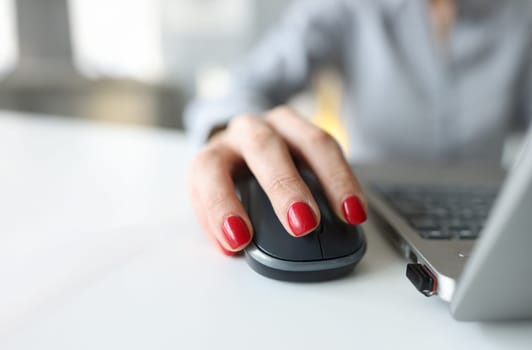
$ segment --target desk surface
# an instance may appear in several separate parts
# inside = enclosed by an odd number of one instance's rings
[[[532,345],[532,322],[502,323],[460,323],[453,320],[446,304],[435,298],[423,298],[404,277],[405,263],[369,223],[365,225],[369,246],[368,253],[352,275],[342,280],[315,284],[296,284],[269,280],[251,271],[242,258],[227,258],[216,252],[197,226],[189,206],[186,188],[186,169],[193,152],[182,133],[93,123],[41,116],[25,116],[3,111],[0,115],[0,326],[0,349],[165,349],[222,348],[287,349],[382,348],[473,349],[530,349]]]

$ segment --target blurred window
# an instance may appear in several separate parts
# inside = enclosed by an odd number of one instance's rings
[[[6,75],[15,65],[17,58],[17,49],[16,36],[15,7],[14,0],[0,0],[0,76]]]
[[[130,78],[148,82],[157,82],[163,79],[163,63],[161,39],[160,6],[159,1],[149,0],[70,0],[70,6],[72,34],[75,61],[80,71],[90,77]]]
[[[166,19],[165,23],[171,31],[179,33],[183,35],[197,35],[234,36],[238,37],[252,29],[253,24],[254,2],[249,0],[163,0],[165,7],[164,15]]]

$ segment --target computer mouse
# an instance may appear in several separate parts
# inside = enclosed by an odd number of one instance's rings
[[[317,179],[310,170],[300,170],[303,179],[309,187],[318,204],[321,215],[321,222],[317,229],[306,236],[295,238],[286,231],[278,219],[270,202],[262,188],[253,177],[241,188],[241,199],[250,217],[254,230],[254,236],[252,241],[245,250],[246,261],[252,269],[260,274],[270,278],[287,281],[308,282],[330,280],[344,276],[351,272],[355,266],[362,258],[366,250],[366,240],[361,226],[355,226],[349,225],[337,217],[331,208]]]

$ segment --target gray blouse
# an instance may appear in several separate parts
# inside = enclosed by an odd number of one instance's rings
[[[212,127],[224,124],[232,117],[241,113],[260,113],[276,105],[284,103],[296,93],[308,87],[312,72],[324,66],[335,67],[344,79],[343,121],[348,131],[351,154],[355,160],[411,159],[454,160],[499,160],[505,136],[511,128],[525,126],[532,113],[532,0],[457,0],[457,19],[445,46],[435,38],[430,20],[428,0],[304,0],[296,3],[282,20],[235,71],[229,94],[217,100],[191,102],[185,114],[185,123],[194,140],[203,143]]]

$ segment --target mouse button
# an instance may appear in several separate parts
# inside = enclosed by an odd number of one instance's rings
[[[324,233],[320,234],[319,238],[324,259],[331,259],[346,256],[354,253],[361,247],[363,243],[361,234],[358,232],[358,228],[341,223],[340,223],[330,225],[324,229]]]
[[[290,261],[314,261],[323,260],[319,240],[316,234],[310,234],[303,237],[295,238],[285,232],[273,231],[271,232],[265,232],[263,239],[256,240],[255,242],[259,249],[271,256],[280,259]]]
[[[310,190],[314,198],[320,207],[320,211],[322,206],[324,207],[328,207],[328,202],[322,187],[316,177],[311,173],[307,171],[303,171],[301,174],[303,179]],[[329,209],[331,208],[326,208]]]
[[[293,261],[305,261],[322,260],[321,248],[317,234],[313,233],[299,238],[292,237],[284,228],[278,219],[269,200],[256,181],[249,186],[249,215],[254,227],[254,241],[258,248],[267,254],[273,257],[284,260]]]

